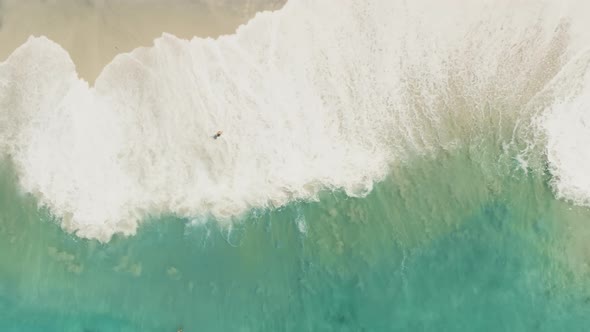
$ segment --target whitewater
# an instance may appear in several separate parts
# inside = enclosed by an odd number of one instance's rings
[[[484,141],[491,141],[508,157],[519,161],[519,167],[533,171],[550,170],[556,196],[581,204],[590,204],[590,153],[585,147],[590,140],[588,109],[590,105],[590,33],[582,15],[590,9],[583,1],[484,1],[476,3],[456,0],[442,4],[425,1],[381,1],[291,0],[279,11],[261,13],[233,34],[213,39],[181,39],[167,33],[155,40],[153,46],[118,55],[105,67],[93,86],[78,77],[74,63],[64,48],[44,37],[31,37],[0,65],[0,151],[15,167],[21,188],[59,219],[64,229],[81,237],[108,241],[114,233],[134,234],[140,222],[152,216],[173,215],[185,218],[209,217],[227,225],[254,209],[278,208],[296,200],[314,200],[322,190],[340,190],[351,196],[365,196],[375,184],[389,175],[391,166],[467,146],[477,147]],[[219,140],[211,139],[217,130],[225,132]]]

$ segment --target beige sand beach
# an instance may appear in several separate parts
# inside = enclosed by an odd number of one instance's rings
[[[154,39],[166,32],[182,38],[201,37],[213,37],[234,32],[239,25],[245,23],[259,11],[268,10],[276,10],[282,6],[286,0],[104,0],[0,0],[0,62],[4,60],[31,35],[38,36],[44,35],[62,45],[70,54],[81,77],[92,83],[105,65],[111,61],[118,53],[127,52],[139,46],[151,46]]]

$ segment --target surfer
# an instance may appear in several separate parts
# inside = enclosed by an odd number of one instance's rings
[[[219,138],[223,132],[220,130],[221,131],[217,131],[215,135],[212,137],[215,139]]]

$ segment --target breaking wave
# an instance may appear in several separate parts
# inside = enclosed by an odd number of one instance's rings
[[[323,190],[342,190],[352,196],[362,196],[371,191],[373,184],[387,176],[392,165],[418,157],[491,139],[518,160],[548,158],[558,195],[590,204],[590,154],[583,143],[590,140],[587,124],[590,89],[584,49],[590,39],[583,18],[576,17],[584,3],[489,1],[477,4],[454,0],[441,4],[437,1],[335,1],[292,0],[279,11],[261,13],[234,34],[214,39],[181,40],[167,33],[155,40],[153,46],[118,55],[105,68],[92,87],[79,78],[67,51],[45,37],[32,37],[0,65],[0,148],[15,164],[22,187],[63,221],[63,227],[79,236],[107,240],[115,233],[134,234],[138,222],[150,215],[173,214],[184,217],[209,216],[226,223],[254,208],[276,208],[295,200],[312,200]],[[211,139],[217,129],[225,132],[218,140]]]

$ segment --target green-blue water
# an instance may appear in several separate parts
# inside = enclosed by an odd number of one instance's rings
[[[589,212],[555,199],[545,174],[525,172],[512,166],[499,167],[473,162],[469,151],[457,151],[399,166],[365,198],[349,198],[339,193],[324,193],[318,202],[299,202],[277,211],[256,211],[229,232],[210,222],[199,227],[172,217],[145,222],[134,237],[117,237],[107,244],[79,239],[63,232],[45,212],[37,209],[34,199],[18,193],[15,176],[8,166],[2,166],[0,203],[0,331],[175,331],[180,327],[187,331],[584,331],[590,322],[590,296],[586,266],[584,221],[588,219]]]

